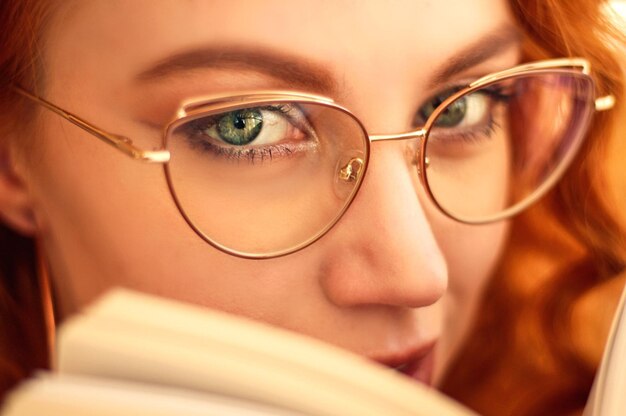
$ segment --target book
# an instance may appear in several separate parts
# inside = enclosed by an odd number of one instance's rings
[[[180,415],[294,416],[299,415],[427,415],[460,416],[475,414],[454,401],[387,368],[317,340],[225,313],[117,288],[77,316],[71,318],[60,327],[53,371],[40,373],[22,384],[8,396],[0,414],[4,416],[46,415],[50,416],[101,415],[165,416]],[[605,351],[584,416],[623,416],[626,412],[626,289],[619,303]]]
[[[626,415],[626,286],[622,293],[612,324],[600,367],[596,375],[593,387],[585,409],[584,416],[621,416]]]
[[[471,411],[439,393],[393,370],[323,342],[261,323],[217,311],[117,288],[79,314],[67,320],[59,329],[54,370],[41,373],[23,383],[8,396],[1,416],[61,415],[65,416],[82,415],[238,415],[242,416],[343,415],[456,416],[473,415]]]

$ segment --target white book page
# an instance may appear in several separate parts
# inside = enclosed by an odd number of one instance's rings
[[[619,303],[607,343],[600,368],[597,373],[593,388],[584,415],[589,416],[626,416],[626,288],[625,288]]]
[[[131,382],[62,375],[43,374],[24,383],[8,397],[2,413],[3,416],[31,416],[35,415],[58,416],[72,416],[76,415],[105,416],[115,415],[122,416],[221,416],[225,415],[240,416],[297,416],[303,414],[290,412],[253,403],[181,390]]]
[[[369,363],[364,359],[317,341],[268,326],[206,309],[126,291],[117,291],[89,310],[86,315],[72,320],[61,330],[58,367],[61,372],[102,376],[174,386],[202,391],[216,392],[235,397],[241,397],[318,415],[444,415],[457,416],[471,413],[443,396],[385,368]]]

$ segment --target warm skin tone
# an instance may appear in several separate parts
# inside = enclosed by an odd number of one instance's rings
[[[0,205],[6,222],[24,233],[37,236],[45,246],[62,315],[70,314],[111,286],[120,285],[237,313],[310,335],[367,356],[388,361],[437,341],[434,381],[438,380],[464,335],[481,290],[502,249],[506,228],[505,222],[481,227],[462,225],[444,217],[425,199],[417,181],[404,162],[407,142],[378,143],[373,146],[371,166],[359,195],[341,221],[318,243],[289,256],[263,261],[244,260],[221,253],[200,240],[186,225],[170,198],[160,167],[133,161],[50,112],[42,112],[32,152],[17,152],[11,171],[2,170],[4,182],[11,175],[12,190]],[[193,96],[250,89],[293,89],[328,95],[360,117],[370,132],[382,134],[411,130],[417,109],[445,85],[464,82],[517,64],[517,46],[510,35],[512,22],[503,0],[456,0],[432,2],[412,0],[395,3],[300,2],[297,7],[278,1],[251,2],[149,1],[90,1],[61,6],[51,27],[45,52],[45,97],[101,127],[131,137],[140,148],[158,147],[160,136],[148,124],[166,124],[180,101]],[[170,55],[198,48],[215,50],[271,53],[302,67],[303,80],[289,80],[269,69],[233,62],[137,79],[139,75]],[[493,36],[506,38],[492,55],[433,85],[432,78],[464,51]]]

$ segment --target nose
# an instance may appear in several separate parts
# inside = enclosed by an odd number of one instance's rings
[[[444,294],[447,284],[447,269],[445,261],[416,192],[418,185],[415,167],[406,158],[406,141],[386,143],[374,143],[366,177],[352,205],[341,220],[327,236],[325,259],[320,276],[322,289],[329,300],[338,306],[377,305],[416,307],[426,306],[435,302]]]

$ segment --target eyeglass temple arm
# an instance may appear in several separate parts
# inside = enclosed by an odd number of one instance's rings
[[[401,140],[415,138],[422,138],[425,136],[426,132],[424,128],[420,128],[420,129],[406,133],[393,134],[383,135],[370,135],[370,142],[380,141]],[[611,95],[601,97],[597,98],[594,103],[596,111],[605,111],[613,108],[616,102],[615,97]]]
[[[614,107],[616,101],[614,96],[612,95],[608,95],[606,96],[600,97],[595,99],[595,110],[598,111],[603,111],[611,109]]]
[[[24,89],[18,86],[13,86],[13,89],[18,93],[38,103],[103,141],[112,146],[134,159],[147,162],[158,163],[165,163],[169,161],[170,157],[169,151],[165,150],[144,150],[139,148],[132,144],[132,140],[127,137],[110,133],[102,130],[79,117],[64,110],[44,99],[31,93]]]

